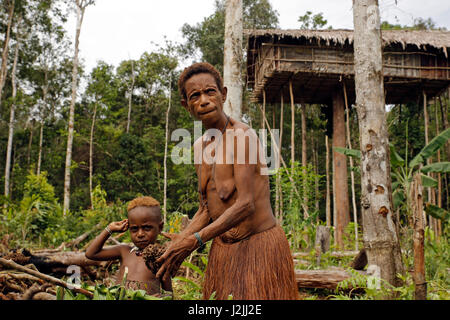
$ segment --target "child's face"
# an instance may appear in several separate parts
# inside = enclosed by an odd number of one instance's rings
[[[131,239],[136,246],[140,249],[142,249],[156,241],[158,235],[161,231],[163,227],[163,223],[160,218],[159,211],[160,213],[160,207],[149,207],[139,206],[129,211],[128,216]]]

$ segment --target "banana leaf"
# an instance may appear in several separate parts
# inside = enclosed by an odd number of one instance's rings
[[[436,163],[433,163],[425,166],[421,169],[422,173],[434,172],[439,173],[445,173],[450,172],[450,162],[440,162]]]
[[[396,151],[393,145],[390,142],[389,148],[390,146],[390,159],[391,165],[392,167],[396,167],[403,166],[405,161],[404,160]]]
[[[393,199],[394,210],[395,209],[397,209],[403,202],[404,204],[405,198],[404,194],[402,190],[395,190],[392,195]]]
[[[438,185],[438,181],[428,176],[422,174],[421,176],[422,182],[423,187],[437,187]]]
[[[412,168],[421,163],[424,163],[426,159],[430,157],[436,153],[450,138],[450,128],[448,128],[448,129],[444,131],[434,138],[433,138],[431,142],[422,149],[412,160],[409,164],[409,167]]]
[[[448,220],[450,216],[450,212],[444,209],[430,203],[426,203],[425,210],[426,213],[431,216],[435,218],[439,219],[443,221]]]
[[[361,159],[361,154],[360,150],[344,148],[340,147],[333,147],[333,150],[339,153],[359,159]]]

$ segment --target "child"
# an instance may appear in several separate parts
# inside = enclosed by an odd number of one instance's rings
[[[121,264],[119,272],[117,276],[116,282],[121,283],[124,273],[125,267],[128,267],[128,273],[126,287],[135,290],[140,289],[145,290],[147,294],[154,295],[160,293],[160,287],[167,291],[172,291],[171,278],[161,283],[147,267],[142,256],[142,250],[149,245],[155,242],[163,227],[163,222],[161,218],[160,205],[158,201],[150,196],[137,198],[131,201],[128,206],[128,219],[123,220],[110,223],[92,242],[87,249],[85,254],[87,259],[102,261],[120,259]],[[107,239],[115,232],[124,232],[129,229],[130,231],[131,239],[134,245],[133,247],[129,245],[116,245],[104,249],[103,246]]]

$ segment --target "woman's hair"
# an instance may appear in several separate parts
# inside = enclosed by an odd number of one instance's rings
[[[215,67],[206,62],[199,62],[201,63],[196,63],[184,69],[180,76],[178,81],[178,85],[180,92],[181,97],[186,100],[185,84],[188,79],[197,74],[204,73],[208,73],[213,76],[220,91],[223,91],[223,80],[220,74]]]
[[[150,196],[142,196],[144,197],[140,197],[136,198],[129,202],[127,209],[127,211],[129,211],[139,206],[151,207],[160,206],[160,204],[157,200]]]

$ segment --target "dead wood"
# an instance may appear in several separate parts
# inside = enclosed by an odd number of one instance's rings
[[[332,257],[339,258],[355,256],[360,252],[358,251],[334,251],[329,253],[329,255]],[[292,254],[293,258],[306,257],[312,256],[310,252],[297,252]]]
[[[0,257],[0,264],[8,268],[18,270],[30,274],[50,283],[60,286],[73,291],[77,293],[80,293],[90,298],[94,297],[92,293],[84,289],[75,287],[59,279],[42,273],[35,270],[30,269],[18,264],[11,260],[6,260]]]
[[[296,280],[298,288],[315,288],[330,289],[335,290],[339,282],[343,281],[351,277],[349,273],[343,269],[339,269],[335,269],[321,270],[295,270]],[[363,274],[365,272],[360,272]]]
[[[367,264],[368,263],[367,256],[365,249],[361,249],[352,262],[350,266],[354,269],[357,270],[363,270],[364,268]]]
[[[56,300],[56,296],[46,292],[39,292],[34,295],[32,300]]]

